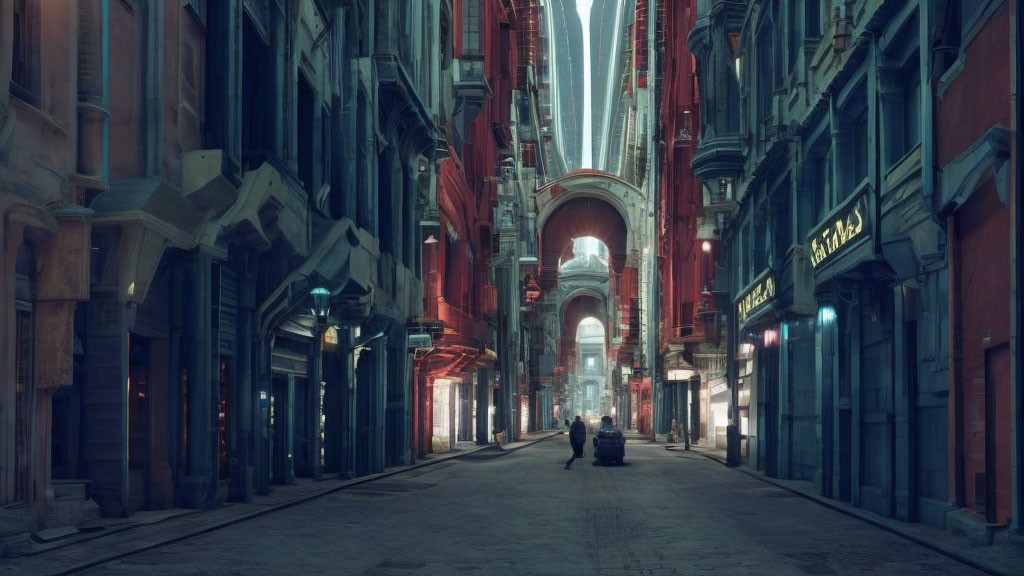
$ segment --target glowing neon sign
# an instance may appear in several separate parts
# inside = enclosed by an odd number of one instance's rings
[[[744,323],[751,314],[770,302],[774,298],[776,289],[773,276],[769,270],[761,275],[761,279],[753,284],[737,301],[737,316],[740,323]]]
[[[816,268],[823,262],[852,242],[861,238],[866,234],[865,226],[868,213],[867,195],[860,197],[848,207],[845,213],[838,215],[821,229],[812,234],[809,245],[810,256],[812,267]]]

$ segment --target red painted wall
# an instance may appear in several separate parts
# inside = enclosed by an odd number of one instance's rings
[[[994,430],[995,448],[995,491],[997,521],[1005,521],[1010,513],[1010,387],[1009,376],[1010,360],[1008,343],[1010,331],[1008,308],[1010,293],[1009,219],[1007,210],[997,196],[994,179],[988,179],[956,215],[961,269],[957,284],[961,300],[961,315],[959,323],[962,332],[964,404],[965,492],[968,507],[981,512],[976,496],[986,491],[977,475],[986,473],[986,452],[987,430]],[[987,413],[986,389],[992,387],[994,414]],[[993,482],[992,477],[986,476],[987,482]]]
[[[996,124],[1011,126],[1010,81],[1011,57],[1009,3],[1004,4],[967,47],[964,67],[936,101],[937,123],[937,160],[940,166],[952,161],[991,127]]]
[[[1011,511],[1009,338],[1010,266],[1009,209],[998,198],[995,178],[990,178],[980,185],[950,219],[950,297],[951,339],[953,343],[949,438],[950,501],[956,501],[956,443],[962,444],[964,463],[963,491],[967,507],[979,513],[995,510],[995,522],[1005,522]],[[936,101],[936,161],[943,167],[957,158],[994,125],[1011,125],[1010,74],[1011,41],[1009,3],[1003,4],[965,48],[965,62]],[[960,372],[956,370],[956,346],[960,342]],[[957,430],[955,424],[958,413],[962,417],[963,429]],[[986,454],[990,440],[993,454]]]
[[[664,80],[660,117],[664,126],[665,154],[660,183],[660,235],[659,244],[661,300],[661,323],[662,343],[675,334],[675,327],[693,323],[692,314],[701,290],[700,243],[695,238],[700,207],[700,182],[694,177],[690,168],[699,116],[698,95],[693,58],[685,42],[694,23],[694,1],[683,0],[665,4],[665,34],[667,46],[662,76]]]

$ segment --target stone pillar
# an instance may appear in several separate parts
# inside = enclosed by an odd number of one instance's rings
[[[817,401],[816,405],[818,461],[815,476],[815,486],[818,493],[826,497],[833,497],[834,441],[834,423],[836,356],[836,326],[839,321],[838,316],[840,312],[837,300],[834,296],[826,294],[819,298],[819,306],[832,306],[836,317],[828,324],[819,321],[815,336],[816,355],[815,353],[817,393]]]
[[[356,468],[357,408],[356,396],[357,392],[357,382],[356,363],[358,358],[353,348],[354,339],[352,329],[346,328],[339,335],[339,342],[343,351],[339,358],[340,362],[339,370],[341,378],[340,395],[340,472],[347,477],[354,477]]]
[[[321,388],[324,376],[323,367],[323,350],[322,345],[323,337],[322,328],[314,328],[315,341],[310,346],[311,358],[307,391],[307,397],[298,401],[306,403],[307,422],[306,426],[310,436],[306,449],[306,457],[309,464],[309,470],[313,478],[321,478],[323,471],[320,461],[321,445],[321,415],[324,408],[321,401],[323,392]]]
[[[386,465],[386,444],[387,440],[386,417],[388,382],[388,344],[386,336],[373,343],[372,389],[368,391],[371,395],[369,404],[370,454],[370,473],[384,472]]]
[[[234,386],[232,394],[234,403],[232,423],[235,441],[232,447],[232,456],[237,460],[228,495],[233,501],[250,502],[253,495],[258,450],[256,446],[254,430],[258,430],[260,398],[258,379],[259,365],[253,366],[253,359],[258,357],[257,348],[262,341],[257,335],[255,326],[254,295],[255,282],[250,278],[240,278],[237,320],[237,336]]]
[[[185,345],[188,358],[188,447],[188,468],[185,476],[180,479],[185,506],[205,509],[217,506],[218,479],[216,474],[217,466],[217,432],[213,417],[213,408],[217,390],[213,384],[218,375],[214,359],[217,354],[211,335],[211,258],[205,254],[196,254],[190,264],[190,281],[185,287],[192,300],[187,310]]]
[[[271,452],[271,442],[269,424],[269,417],[270,397],[272,393],[271,370],[271,336],[263,334],[257,334],[255,344],[256,348],[255,353],[256,362],[253,371],[255,375],[255,388],[254,393],[257,403],[252,415],[252,425],[255,431],[254,436],[254,462],[253,466],[256,479],[254,483],[256,493],[260,495],[269,495],[272,464],[270,460]],[[254,316],[254,323],[258,318]]]
[[[491,393],[492,389],[490,377],[490,370],[487,368],[480,368],[477,370],[478,376],[478,381],[476,389],[476,400],[477,406],[475,427],[476,441],[477,445],[484,445],[489,443],[490,435],[490,423]]]
[[[896,363],[894,404],[895,420],[895,460],[897,464],[894,469],[895,483],[894,487],[896,518],[902,521],[916,521],[917,517],[915,423],[917,390],[915,385],[916,355],[910,352],[916,347],[914,340],[917,336],[915,311],[916,305],[916,291],[902,284],[895,287],[893,293],[895,307],[894,320],[895,324],[893,357]]]
[[[124,516],[129,513],[128,486],[127,435],[126,424],[128,305],[119,301],[116,289],[94,289],[89,303],[88,350],[84,444],[92,497],[99,505],[103,516]]]

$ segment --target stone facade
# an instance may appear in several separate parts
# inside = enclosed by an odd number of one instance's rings
[[[984,186],[987,168],[999,164],[1000,124],[1009,120],[1007,63],[989,58],[935,57],[927,45],[957,26],[957,49],[1008,53],[1008,2],[980,3],[973,18],[962,18],[960,3],[950,3],[947,14],[929,4],[861,0],[841,3],[698,2],[697,22],[689,41],[698,61],[702,120],[692,168],[706,182],[705,209],[710,198],[727,215],[716,260],[727,270],[724,286],[733,305],[729,316],[730,458],[778,477],[807,480],[823,496],[847,501],[889,518],[945,526],[947,510],[965,505],[946,488],[954,486],[958,393],[962,340],[955,316],[967,300],[956,296],[963,288],[954,239],[958,195]],[[969,322],[989,322],[1009,311],[1008,285],[996,274],[982,290],[993,315],[975,314]],[[952,99],[958,91],[991,104],[980,107],[991,114],[973,124],[942,110],[962,109]],[[994,262],[1008,262],[1006,226],[994,225],[975,240],[995,251]],[[974,74],[1004,78],[979,90],[956,85]],[[965,149],[977,138],[972,159],[958,165],[951,150],[959,142]],[[1008,324],[1002,330],[986,326],[993,346],[1009,337]],[[973,209],[1006,215],[1007,210],[990,203]],[[993,167],[992,198],[996,198],[1000,171]],[[973,42],[961,41],[960,30],[971,30]],[[985,326],[971,324],[973,333],[987,332]],[[1008,507],[1009,481],[1001,501]],[[989,221],[978,212],[969,221]],[[974,131],[957,141],[954,134]]]

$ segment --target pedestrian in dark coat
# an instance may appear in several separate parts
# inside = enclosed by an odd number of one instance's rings
[[[575,459],[583,457],[583,450],[586,440],[586,426],[582,421],[581,416],[577,415],[570,428],[569,437],[570,443],[572,447],[573,453],[572,457],[565,463],[565,469],[571,469],[571,464]]]

